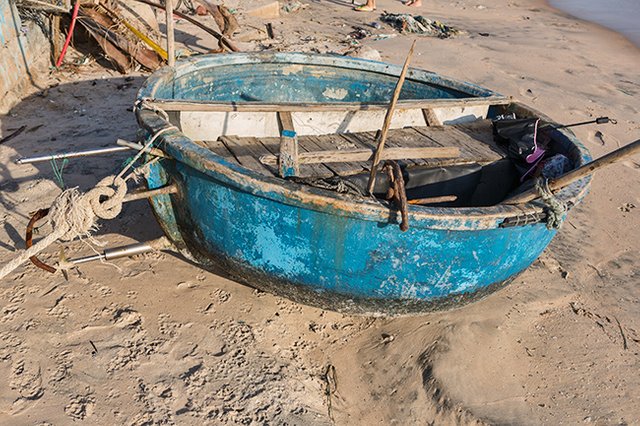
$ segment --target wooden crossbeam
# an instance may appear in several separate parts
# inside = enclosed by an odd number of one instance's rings
[[[323,103],[275,103],[253,102],[225,102],[194,101],[159,99],[145,99],[146,103],[166,111],[228,112],[287,112],[336,111],[363,111],[388,110],[388,103],[369,103],[347,102]],[[415,109],[482,106],[505,105],[511,102],[509,98],[502,96],[490,96],[486,97],[459,98],[424,100],[401,100],[397,102],[396,109],[400,110]]]
[[[336,150],[318,151],[302,153],[298,154],[298,164],[304,164],[330,163],[351,162],[364,162],[369,161],[373,158],[374,152],[372,149],[360,149],[356,150]],[[382,153],[381,160],[399,160],[415,158],[420,158],[424,159],[431,158],[457,158],[461,155],[458,147],[419,147],[417,148],[388,148]],[[260,163],[267,165],[274,166],[278,164],[279,157],[275,155],[266,155],[260,157]]]

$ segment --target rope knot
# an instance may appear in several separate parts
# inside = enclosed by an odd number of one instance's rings
[[[567,211],[567,205],[553,194],[549,187],[548,180],[549,179],[539,178],[535,180],[535,187],[539,194],[541,199],[547,207],[547,229],[559,229],[563,221],[564,216]]]
[[[127,191],[126,182],[121,178],[110,176],[100,181],[93,189],[83,194],[76,188],[71,188],[64,191],[56,198],[50,209],[49,220],[54,230],[62,236],[58,237],[64,241],[70,241],[78,237],[89,237],[91,233],[97,229],[96,218],[109,219],[114,219],[121,211],[124,197]]]
[[[121,212],[122,208],[123,200],[127,192],[127,186],[125,180],[120,177],[108,176],[100,181],[96,186],[84,195],[93,212],[98,218],[107,219],[113,219]]]

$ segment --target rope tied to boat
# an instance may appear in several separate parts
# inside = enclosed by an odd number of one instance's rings
[[[76,238],[92,240],[91,233],[98,229],[97,220],[101,219],[108,220],[113,219],[121,213],[124,200],[128,190],[127,185],[128,180],[137,178],[141,171],[146,169],[149,163],[133,169],[127,176],[122,177],[129,169],[156,140],[162,134],[171,130],[177,130],[176,126],[170,125],[160,130],[153,135],[143,149],[127,163],[118,175],[107,176],[97,183],[95,187],[83,194],[77,187],[66,189],[57,196],[46,214],[53,231],[35,244],[23,251],[0,269],[0,279],[4,278],[22,264],[39,253],[57,240],[70,241]]]
[[[161,116],[165,121],[169,122],[169,118],[168,114],[164,110],[160,108],[155,105],[149,103],[146,98],[144,98],[139,100],[134,103],[134,110],[141,110],[145,109],[150,110]]]
[[[562,224],[565,215],[567,211],[567,205],[553,194],[549,187],[549,181],[545,178],[537,178],[535,181],[535,188],[546,207],[547,220],[546,224],[548,229],[559,229]]]
[[[112,219],[120,213],[127,188],[125,180],[112,176],[108,176],[100,181],[94,188],[84,194],[74,187],[64,191],[56,197],[49,210],[48,217],[53,231],[43,239],[27,249],[0,269],[0,280],[6,276],[31,257],[36,255],[57,240],[70,241],[76,238],[91,238],[91,233],[97,229],[97,219]]]

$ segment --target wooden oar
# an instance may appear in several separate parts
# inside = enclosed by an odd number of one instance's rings
[[[414,49],[416,41],[414,40],[406,58],[404,65],[394,91],[391,102],[387,111],[376,150],[374,156],[372,163],[368,185],[368,192],[372,195],[375,184],[377,169],[384,147],[394,110],[400,94]]]
[[[565,174],[556,179],[550,180],[548,186],[551,191],[555,191],[589,175],[600,169],[620,160],[628,157],[640,151],[640,139],[635,141],[604,156],[581,167]],[[520,204],[528,202],[540,197],[540,195],[536,189],[533,188],[503,201],[504,204]]]

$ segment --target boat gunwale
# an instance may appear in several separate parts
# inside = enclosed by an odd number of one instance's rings
[[[177,129],[162,133],[155,145],[164,150],[177,161],[211,177],[246,192],[268,199],[302,208],[338,215],[385,223],[399,223],[399,213],[392,209],[385,203],[362,197],[345,196],[331,191],[307,186],[272,176],[267,176],[248,168],[230,162],[209,150],[198,145]],[[545,206],[542,201],[534,201],[520,205],[509,205],[501,204],[485,207],[436,207],[413,205],[409,206],[409,219],[412,227],[435,229],[469,231],[498,228],[505,219],[514,219],[530,215],[538,215],[544,212]],[[591,176],[582,179],[562,189],[555,194],[557,198],[571,206],[576,204],[587,194]],[[144,104],[135,109],[139,125],[154,134],[171,124],[154,111],[144,108]],[[164,68],[148,79],[138,93],[138,99],[144,99],[149,93],[150,87],[157,87],[168,74],[171,79],[172,71]],[[591,159],[589,152],[569,129],[556,130],[565,137],[580,151],[580,162],[573,167],[580,167]],[[547,120],[553,122],[549,118],[527,106],[512,102]],[[524,222],[517,226],[525,226],[528,222]],[[236,54],[218,56],[236,56]],[[255,56],[245,54],[239,56]]]
[[[144,97],[139,100],[150,106],[170,112],[284,112],[345,111],[366,111],[387,110],[389,104],[380,102],[361,103],[357,102],[334,102],[328,103],[304,102],[269,103],[257,101],[234,102],[191,101]],[[452,98],[428,100],[411,99],[398,101],[396,105],[396,110],[434,108],[482,106],[503,105],[512,102],[509,98],[499,95],[484,97]]]
[[[175,67],[166,66],[154,72],[143,84],[137,95],[145,94],[141,97],[156,98],[155,94],[161,83],[170,81],[201,70],[210,69],[218,66],[241,65],[251,65],[261,63],[270,63],[285,64],[290,66],[299,65],[307,65],[322,66],[339,69],[365,71],[371,73],[397,78],[401,74],[402,66],[383,62],[332,54],[312,54],[296,52],[261,53],[233,53],[210,55],[202,55],[177,61]],[[502,96],[495,92],[475,84],[443,76],[434,72],[411,67],[407,70],[406,81],[414,81],[419,83],[441,87],[472,95],[472,98],[487,98],[491,96]],[[442,98],[446,99],[463,99],[461,98]]]

